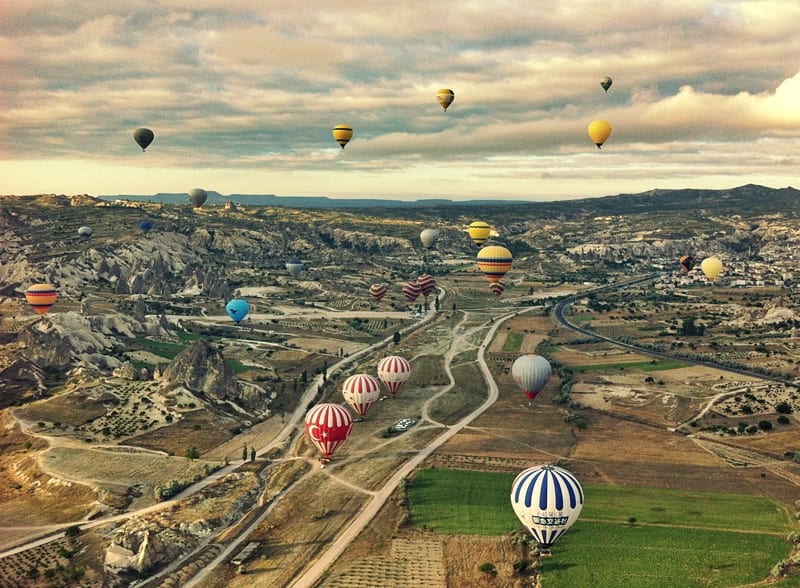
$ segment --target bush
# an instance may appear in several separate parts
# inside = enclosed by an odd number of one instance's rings
[[[478,569],[483,573],[489,575],[493,577],[497,575],[497,571],[495,565],[489,562],[479,564]]]
[[[767,420],[760,420],[758,424],[758,428],[764,431],[772,430],[773,426],[771,422]]]

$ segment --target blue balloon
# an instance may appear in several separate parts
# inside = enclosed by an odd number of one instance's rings
[[[226,313],[238,324],[246,317],[250,310],[250,306],[246,300],[240,299],[233,299],[226,304]]]
[[[153,225],[153,223],[149,220],[142,220],[139,224],[140,229],[145,233],[149,232]]]
[[[546,465],[528,468],[519,474],[513,482],[511,492],[511,502],[515,513],[522,523],[530,532],[542,548],[548,549],[562,536],[578,517],[583,507],[584,495],[581,485],[572,473],[558,466]]]

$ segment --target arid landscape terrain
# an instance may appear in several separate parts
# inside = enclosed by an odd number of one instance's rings
[[[374,210],[359,214],[269,207],[226,209],[103,202],[88,196],[0,197],[0,312],[0,394],[0,586],[341,586],[530,586],[538,577],[514,572],[520,551],[512,535],[444,534],[414,524],[406,489],[421,467],[513,474],[535,463],[558,463],[587,484],[768,497],[786,517],[786,535],[796,534],[800,475],[800,392],[795,384],[800,357],[793,263],[794,215],[723,217],[723,211],[710,211],[686,229],[672,212],[643,215],[620,208],[613,230],[605,221],[611,201],[553,210],[434,210],[412,213]],[[379,359],[391,353],[409,359],[413,373],[395,399],[383,395],[324,469],[302,426],[306,409],[317,402],[342,402],[341,382],[350,373],[375,373]],[[463,228],[480,215],[490,219],[515,259],[502,296],[493,295],[473,260],[477,250]],[[543,354],[554,372],[540,395],[529,403],[510,375],[511,365],[520,354]],[[724,277],[711,284],[696,271],[685,275],[676,264],[679,252],[720,255],[727,265]],[[55,283],[60,297],[50,312],[40,317],[25,303],[24,290],[33,282]],[[764,571],[762,581],[790,587],[797,564],[796,543],[787,539],[781,575]],[[424,273],[435,275],[438,290],[428,298],[406,301],[400,288]],[[237,325],[225,314],[225,301],[238,296],[251,302],[250,316]],[[435,249],[421,248],[417,234],[429,224],[440,232]],[[375,282],[387,283],[390,293],[379,303],[367,291]],[[291,277],[284,262],[295,255],[303,258],[303,273]],[[244,563],[230,563],[248,543],[258,543]],[[79,239],[74,230],[88,223],[95,227],[91,240]],[[496,577],[476,571],[481,562],[495,562]],[[136,228],[143,216],[156,221],[148,234]],[[553,311],[557,302],[566,300],[564,325]],[[405,431],[392,428],[404,417],[416,421]]]

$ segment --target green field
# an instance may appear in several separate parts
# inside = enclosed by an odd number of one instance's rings
[[[687,367],[690,364],[677,360],[647,360],[649,361],[629,362],[621,362],[600,364],[570,365],[566,364],[568,368],[574,372],[603,371],[626,369],[632,369],[646,372],[676,369]]]
[[[524,333],[516,331],[513,331],[508,333],[506,340],[504,342],[502,349],[503,352],[517,352],[520,350],[524,337]]]
[[[548,588],[586,586],[684,587],[707,586],[729,587],[758,581],[767,577],[773,566],[787,557],[791,547],[784,537],[797,526],[788,510],[767,498],[743,495],[695,492],[653,488],[636,488],[584,485],[586,502],[579,520],[553,549],[553,556],[544,559],[542,580]],[[502,535],[521,527],[510,505],[510,489],[515,475],[456,470],[427,469],[418,471],[409,488],[413,523],[443,534]]]

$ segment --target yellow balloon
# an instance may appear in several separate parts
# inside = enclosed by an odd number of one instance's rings
[[[597,146],[598,150],[610,136],[612,132],[612,127],[610,122],[600,119],[591,122],[588,127],[587,131],[590,138]]]
[[[445,88],[438,90],[436,95],[436,99],[445,111],[452,103],[454,99],[454,92],[450,89]]]
[[[486,222],[480,221],[475,221],[468,226],[468,233],[470,237],[476,245],[482,245],[491,236],[491,227]]]
[[[350,126],[343,124],[339,124],[332,131],[334,139],[338,142],[342,149],[344,149],[346,145],[351,139],[353,135],[353,130]]]
[[[722,271],[723,267],[721,260],[714,256],[712,256],[703,260],[701,264],[701,269],[708,279],[712,281],[718,277]]]

